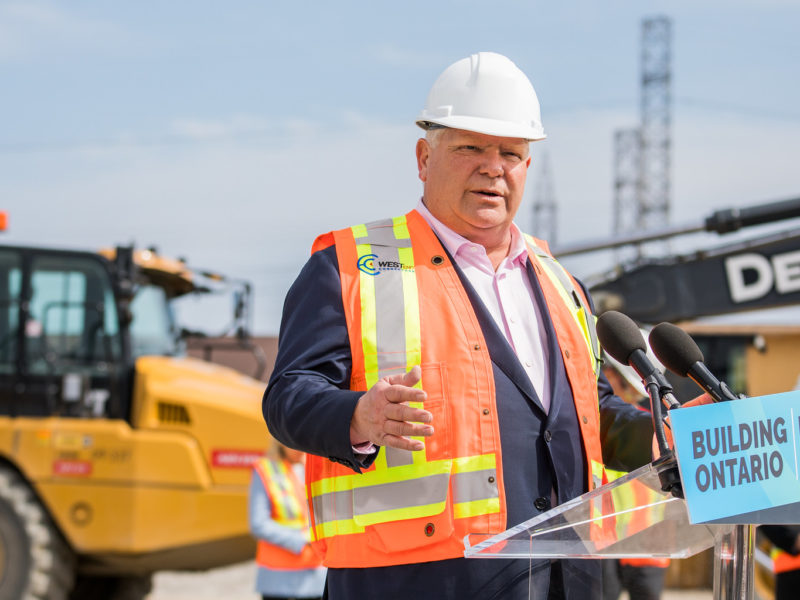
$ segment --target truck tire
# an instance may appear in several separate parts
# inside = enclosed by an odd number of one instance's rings
[[[94,600],[98,599],[109,600],[144,600],[152,589],[152,575],[136,576],[95,576],[79,575],[74,588],[68,600]]]
[[[74,557],[53,523],[28,486],[15,471],[4,465],[0,465],[0,600],[64,600],[74,581]]]

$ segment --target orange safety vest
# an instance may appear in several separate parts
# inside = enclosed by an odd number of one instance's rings
[[[463,538],[470,533],[501,533],[507,526],[500,439],[491,359],[476,315],[456,271],[435,234],[416,210],[403,216],[331,232],[316,239],[312,253],[335,244],[352,359],[351,390],[366,391],[384,376],[405,372],[415,365],[421,365],[421,387],[428,394],[424,404],[415,404],[431,412],[436,430],[419,453],[384,447],[371,467],[360,474],[323,457],[309,456],[306,479],[315,545],[329,567],[371,567],[442,560],[463,556]],[[579,287],[545,249],[544,243],[526,236],[530,258],[550,312],[576,406],[588,468],[588,488],[593,489],[603,481],[597,388],[600,351],[587,301]]]
[[[800,569],[800,555],[793,555],[778,548],[774,548],[771,554],[773,561],[773,571],[777,574],[796,570]]]
[[[303,531],[308,528],[308,512],[305,489],[288,461],[263,458],[255,463],[254,468],[263,484],[271,504],[271,518],[279,524]],[[256,562],[259,566],[276,570],[299,570],[315,568],[321,566],[321,559],[314,551],[310,545],[306,545],[300,554],[295,554],[286,549],[260,539],[257,548]]]

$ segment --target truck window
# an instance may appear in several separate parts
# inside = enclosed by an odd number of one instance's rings
[[[0,250],[0,373],[9,374],[15,372],[16,364],[19,317],[19,310],[22,276],[20,254],[12,250]]]
[[[180,353],[176,328],[166,292],[163,287],[152,285],[143,285],[138,288],[130,307],[133,317],[130,327],[132,354],[135,357],[150,355],[172,356]]]
[[[27,321],[25,325],[27,362],[30,373],[59,373],[81,366],[91,371],[105,370],[120,359],[121,353],[118,318],[113,293],[108,275],[100,263],[89,258],[72,256],[38,256],[33,258],[31,274],[31,294]]]

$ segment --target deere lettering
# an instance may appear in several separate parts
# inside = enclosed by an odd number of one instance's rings
[[[731,298],[736,303],[751,301],[758,299],[768,294],[774,286],[777,293],[784,294],[800,291],[800,251],[793,251],[774,255],[770,259],[758,253],[749,253],[732,256],[724,261]]]
[[[695,472],[695,483],[701,492],[751,483],[781,477],[784,467],[783,453],[773,446],[787,443],[789,439],[785,418],[780,417],[758,421],[693,431],[691,433],[693,458],[716,457],[720,458],[699,465]],[[746,453],[735,457],[726,457],[726,455]],[[753,450],[763,449],[757,453]]]

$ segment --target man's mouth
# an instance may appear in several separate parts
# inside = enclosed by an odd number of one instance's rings
[[[480,189],[478,190],[474,190],[473,192],[484,196],[495,197],[502,197],[502,194],[500,192],[493,190]]]

